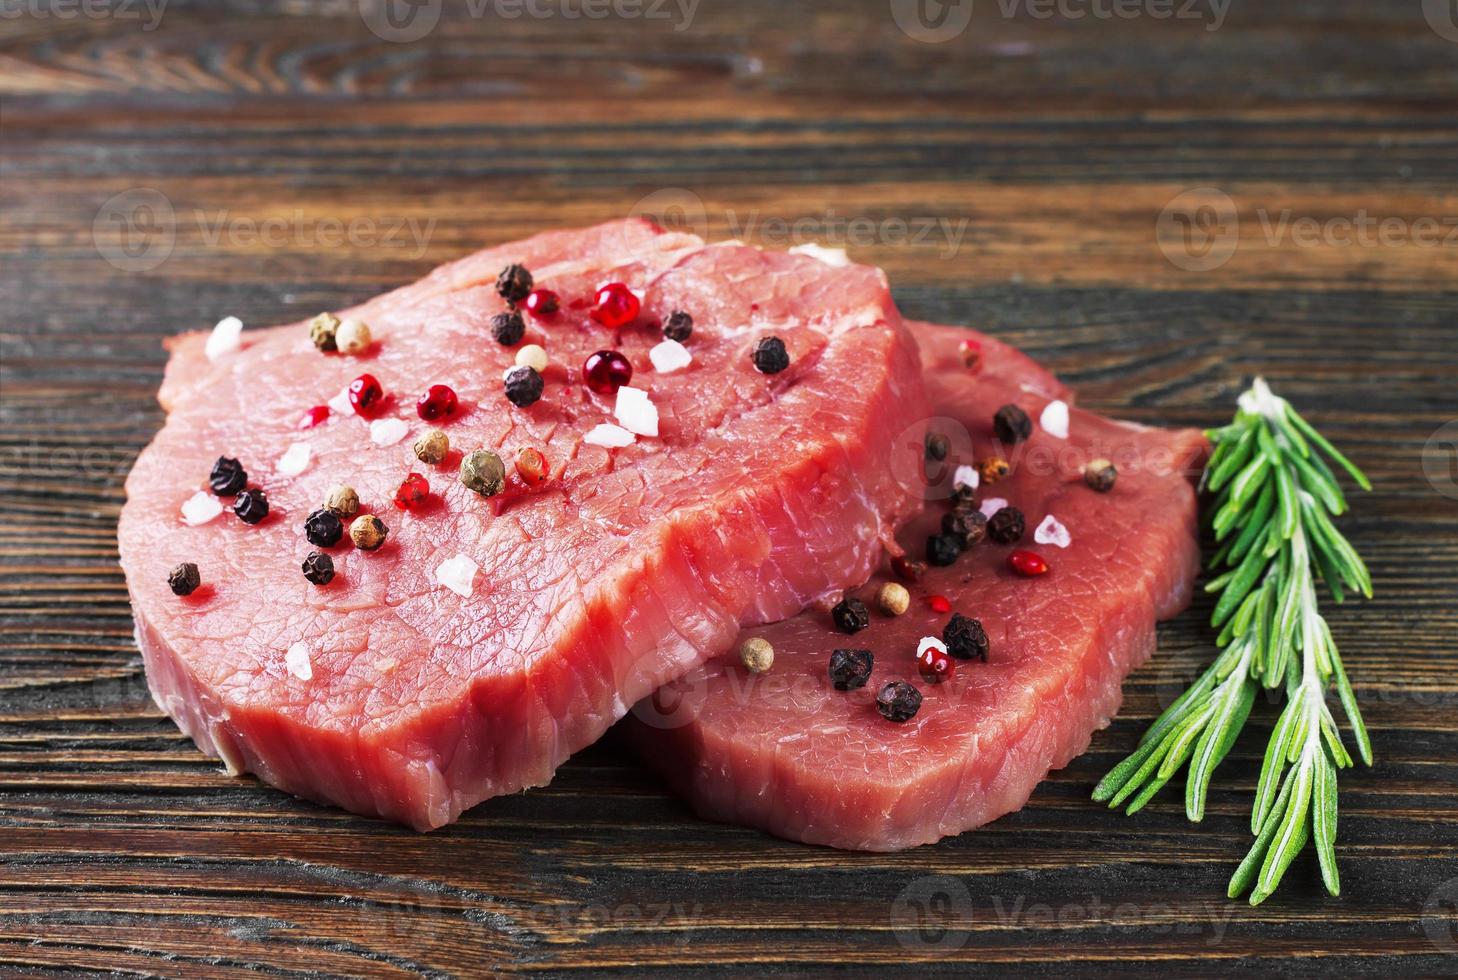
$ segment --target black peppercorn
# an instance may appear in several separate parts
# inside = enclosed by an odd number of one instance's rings
[[[1097,459],[1090,462],[1086,468],[1084,474],[1085,483],[1092,489],[1098,492],[1107,493],[1114,487],[1117,479],[1117,469],[1108,459]]]
[[[783,341],[777,337],[771,336],[763,338],[757,342],[753,350],[752,359],[756,369],[765,374],[776,374],[789,367],[790,359]]]
[[[1026,413],[1014,404],[1007,404],[998,409],[994,417],[994,431],[1000,441],[1005,444],[1014,444],[1029,438],[1032,432],[1032,423]]]
[[[210,487],[214,494],[221,496],[233,496],[243,490],[247,482],[247,474],[237,459],[226,457],[219,457],[212,468],[209,480]]]
[[[954,511],[943,514],[941,521],[942,534],[954,536],[965,543],[968,537],[970,529],[967,515]]]
[[[925,439],[924,447],[926,457],[931,460],[940,461],[946,458],[950,449],[950,441],[946,435],[938,433],[928,433]]]
[[[496,314],[491,317],[489,323],[491,332],[495,340],[503,346],[511,346],[520,342],[524,336],[525,324],[521,314],[513,310]]]
[[[310,513],[305,522],[305,536],[310,543],[320,547],[332,547],[337,544],[343,535],[344,527],[338,515],[333,510],[321,508]]]
[[[966,527],[964,541],[965,547],[970,547],[986,539],[988,520],[979,510],[974,509],[960,514]]]
[[[511,369],[506,375],[504,383],[506,396],[514,405],[524,408],[533,404],[541,398],[544,390],[544,382],[542,376],[530,366],[522,366]]]
[[[963,549],[962,543],[956,536],[945,534],[928,535],[926,546],[927,562],[933,566],[950,566],[957,560]]]
[[[834,688],[843,691],[859,689],[867,683],[871,674],[874,660],[872,651],[865,649],[837,649],[832,652],[829,662],[828,674]]]
[[[518,303],[525,299],[532,289],[534,280],[530,272],[520,264],[511,264],[502,270],[496,281],[496,290],[504,299],[511,303]]]
[[[307,580],[316,585],[326,585],[333,579],[335,572],[333,560],[329,555],[316,551],[309,554],[302,563],[303,573]]]
[[[990,646],[989,639],[981,622],[955,613],[943,629],[942,640],[949,654],[959,659],[971,659],[976,658],[987,662]]]
[[[693,320],[689,314],[683,311],[675,310],[663,322],[662,333],[665,338],[682,343],[692,334]]]
[[[168,583],[173,593],[179,596],[187,596],[194,592],[200,585],[200,574],[196,563],[186,562],[178,565],[169,573]]]
[[[861,600],[849,596],[842,599],[832,610],[832,617],[837,628],[846,634],[853,634],[869,627],[869,616],[867,608]]]
[[[977,494],[976,490],[964,484],[957,484],[954,488],[950,497],[950,503],[953,509],[959,512],[975,511],[978,507],[976,498]]]
[[[926,571],[926,563],[909,559],[903,555],[892,559],[891,564],[892,571],[899,578],[905,581],[915,582],[920,580]]]
[[[1016,508],[1008,506],[999,510],[987,521],[987,534],[993,541],[1003,544],[1012,544],[1021,539],[1025,532],[1025,522],[1023,513]]]
[[[269,506],[264,490],[253,488],[240,493],[236,498],[233,509],[236,515],[247,524],[256,525],[266,517],[269,511]]]
[[[883,686],[877,694],[876,703],[878,711],[884,718],[898,723],[908,721],[916,714],[922,704],[922,695],[915,687],[903,681],[892,681]]]

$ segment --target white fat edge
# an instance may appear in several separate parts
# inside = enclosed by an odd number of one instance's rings
[[[285,654],[285,666],[290,674],[300,680],[307,681],[312,679],[313,673],[309,649],[303,642],[296,642],[288,648]]]
[[[200,526],[210,522],[222,514],[224,507],[219,499],[204,491],[198,491],[190,497],[181,505],[180,511],[183,521],[190,526]]]
[[[816,259],[824,264],[835,267],[844,267],[850,264],[847,253],[844,248],[825,246],[812,242],[791,247],[788,251],[790,254],[801,255]]]
[[[235,352],[241,348],[241,333],[243,329],[243,322],[235,316],[228,316],[219,321],[208,336],[204,350],[209,361],[215,361],[228,354]]]
[[[1050,544],[1060,548],[1067,548],[1071,543],[1071,535],[1066,526],[1051,513],[1044,518],[1035,531],[1034,539],[1037,544]]]
[[[312,448],[308,442],[294,442],[289,448],[277,461],[276,469],[279,474],[286,476],[296,476],[304,472],[310,465],[312,458]]]

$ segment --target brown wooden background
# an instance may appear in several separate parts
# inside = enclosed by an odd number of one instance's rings
[[[1040,16],[1009,0],[979,0],[971,26],[943,44],[909,37],[892,16],[913,4],[701,0],[692,16],[620,2],[613,17],[503,15],[512,7],[449,7],[426,38],[405,44],[376,38],[353,1],[168,2],[152,30],[146,7],[58,8],[33,1],[0,20],[3,157],[0,298],[0,970],[114,970],[169,974],[658,973],[1151,973],[1427,974],[1458,971],[1458,679],[1454,675],[1458,495],[1452,424],[1458,413],[1458,240],[1421,239],[1424,217],[1453,237],[1458,215],[1458,29],[1422,0],[1235,1],[1218,25],[1204,4],[1161,19],[1154,0],[1130,18]],[[650,193],[650,205],[679,204],[712,235],[787,245],[776,219],[887,268],[907,314],[979,325],[1030,349],[1060,370],[1088,404],[1156,424],[1217,424],[1251,374],[1260,370],[1368,469],[1377,484],[1345,525],[1375,570],[1377,599],[1330,613],[1373,730],[1378,764],[1343,776],[1342,898],[1326,898],[1306,857],[1274,900],[1255,910],[1223,898],[1226,879],[1247,846],[1249,792],[1274,711],[1264,705],[1217,781],[1204,827],[1189,827],[1173,794],[1131,820],[1091,805],[1089,788],[1211,650],[1204,603],[1164,630],[1161,656],[1129,683],[1127,710],[1085,757],[1047,781],[1026,810],[980,831],[897,856],[835,853],[696,820],[611,737],[569,762],[549,788],[491,802],[429,837],[295,801],[206,761],[147,700],[113,538],[126,467],[157,426],[162,336],[236,314],[258,326],[354,302],[487,242],[628,214]],[[1238,216],[1237,251],[1219,268],[1190,272],[1160,251],[1155,218],[1177,194],[1203,186],[1228,194]],[[1309,243],[1280,219],[1396,219],[1406,231],[1382,241]],[[930,218],[966,232],[902,241]],[[248,232],[269,217],[283,230],[260,242]],[[430,223],[418,246],[398,223]],[[342,244],[319,239],[359,220]]]

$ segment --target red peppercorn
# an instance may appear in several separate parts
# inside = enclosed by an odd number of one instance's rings
[[[951,612],[951,605],[950,601],[945,595],[930,595],[927,600],[928,604],[933,612],[943,614]]]
[[[412,471],[404,479],[395,493],[394,502],[399,509],[410,510],[417,508],[425,501],[429,493],[429,486],[425,477]]]
[[[547,317],[557,313],[560,307],[560,301],[557,293],[551,290],[539,288],[532,291],[526,298],[523,304],[528,313],[539,318]]]
[[[330,416],[330,408],[326,405],[316,405],[305,411],[297,424],[297,428],[306,429],[314,427],[320,424]]]
[[[971,371],[976,372],[982,366],[982,346],[979,341],[971,340],[963,340],[958,347],[965,366]]]
[[[532,487],[536,487],[546,480],[548,473],[548,464],[544,455],[539,451],[533,448],[523,448],[518,454],[515,461],[515,467],[523,482]]]
[[[606,395],[614,394],[618,388],[628,384],[633,374],[632,366],[625,356],[615,350],[601,350],[591,355],[584,361],[583,370],[584,378],[588,387],[595,392]]]
[[[622,282],[612,282],[599,287],[595,299],[596,304],[591,314],[592,318],[604,326],[611,328],[621,327],[633,321],[640,313],[640,302],[637,296]]]
[[[1010,553],[1008,557],[1008,564],[1016,572],[1022,575],[1030,577],[1042,575],[1049,571],[1050,567],[1045,559],[1040,555],[1034,552],[1026,550],[1017,550]]]
[[[939,683],[949,678],[954,671],[954,662],[951,656],[944,650],[929,644],[918,652],[917,657],[918,670],[922,677],[933,683]]]
[[[417,402],[417,414],[424,421],[435,421],[443,417],[450,416],[456,412],[458,405],[458,398],[453,389],[444,384],[435,384],[430,386]]]
[[[378,411],[384,398],[384,391],[378,380],[371,374],[366,373],[359,376],[350,383],[348,390],[349,401],[357,414],[368,417]]]

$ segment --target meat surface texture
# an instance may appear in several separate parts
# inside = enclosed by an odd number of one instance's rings
[[[1053,377],[1011,349],[965,329],[916,325],[936,420],[953,447],[945,462],[927,471],[927,507],[899,536],[908,551],[918,558],[950,507],[947,497],[956,467],[999,453],[1011,463],[1011,475],[978,490],[982,510],[991,512],[1002,499],[1025,514],[1026,535],[1014,545],[983,540],[948,567],[931,567],[919,582],[907,582],[912,604],[900,617],[879,611],[874,597],[886,571],[853,592],[870,608],[870,626],[852,636],[837,631],[828,612],[814,608],[783,622],[750,629],[740,638],[763,637],[775,648],[772,670],[753,676],[732,656],[713,660],[636,706],[622,727],[644,756],[706,817],[758,827],[785,838],[849,849],[891,851],[935,841],[1019,809],[1046,774],[1077,757],[1120,706],[1122,680],[1152,653],[1156,623],[1186,606],[1199,565],[1193,475],[1206,447],[1198,431],[1157,431],[1071,409],[1065,439],[1038,424],[1048,404],[1069,396]],[[914,657],[922,637],[940,637],[953,612],[980,620],[989,640],[988,660],[956,660],[951,678],[934,684],[921,677]],[[836,648],[870,649],[875,659],[869,683],[857,690],[835,690],[828,678],[828,658]],[[915,686],[925,698],[913,718],[899,724],[878,714],[874,696],[885,683],[900,680]],[[1023,408],[1035,425],[1030,440],[1010,446],[995,443],[993,415],[1008,402]],[[1084,464],[1102,457],[1118,465],[1117,483],[1109,493],[1097,493],[1083,481]],[[1033,550],[1051,566],[1045,575],[1024,578],[1008,567],[1013,549]],[[1034,540],[1049,514],[1067,534],[1066,547]],[[982,342],[982,370],[972,374],[958,350],[967,338]],[[936,613],[928,599],[936,594],[950,599],[951,613]],[[1051,524],[1041,537],[1065,541]]]
[[[176,339],[160,395],[169,418],[130,472],[118,537],[152,695],[202,750],[297,795],[430,830],[485,798],[544,783],[570,754],[595,740],[639,698],[730,646],[742,626],[781,619],[870,575],[897,526],[919,507],[919,486],[896,466],[913,467],[927,411],[915,345],[896,313],[880,270],[670,234],[646,222],[622,221],[580,231],[551,233],[474,254],[339,316],[366,321],[375,341],[361,356],[316,352],[304,324],[244,332],[241,349],[207,357],[203,333]],[[542,400],[519,409],[504,398],[502,377],[518,350],[495,342],[488,321],[506,307],[493,284],[507,263],[522,263],[563,301],[555,317],[528,320],[525,342],[544,345],[550,358]],[[366,553],[344,540],[328,549],[338,574],[324,587],[306,581],[304,520],[335,484],[349,484],[390,529],[383,548]],[[584,388],[580,365],[596,349],[618,348],[659,414],[659,434],[616,449],[583,441],[595,425],[614,422],[615,399]],[[252,527],[228,512],[195,527],[180,517],[219,456],[237,457],[271,504],[267,518]],[[535,490],[510,475],[505,492],[485,500],[458,482],[461,452],[494,449],[507,465],[527,446],[545,453],[551,477]],[[458,414],[441,422],[453,451],[438,467],[417,461],[411,443],[429,426],[415,415],[415,399],[432,384],[449,384],[461,398]],[[677,309],[692,314],[691,365],[659,374],[648,357],[663,316]],[[340,391],[366,371],[387,391],[382,416],[407,425],[405,438],[339,407]],[[596,288],[623,281],[642,299],[642,315],[616,331],[589,317]],[[756,371],[750,350],[765,335],[782,337],[792,363],[777,375]],[[467,597],[441,585],[436,570],[459,555],[478,568]],[[427,478],[431,494],[417,510],[396,510],[393,494],[411,470]],[[203,587],[183,598],[169,590],[168,572],[182,561],[198,564]],[[300,429],[301,414],[334,398],[334,410],[320,426]]]

